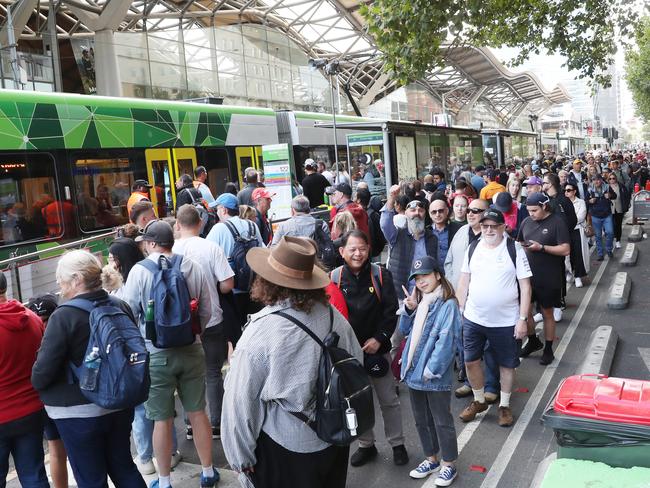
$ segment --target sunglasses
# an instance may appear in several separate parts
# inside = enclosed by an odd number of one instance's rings
[[[489,230],[497,230],[502,224],[482,224],[481,222],[480,226],[482,229]]]
[[[477,208],[468,208],[468,212],[471,213],[475,215],[481,214],[485,211],[483,209]]]
[[[447,209],[431,209],[430,212],[432,214],[440,214],[444,213]]]
[[[568,188],[564,190],[566,192],[564,193],[569,193],[577,191],[574,189],[570,189]]]
[[[406,208],[409,209],[414,209],[419,207],[420,208],[424,208],[424,204],[420,201],[416,200],[409,202]]]
[[[617,178],[608,178],[608,181],[617,181]]]

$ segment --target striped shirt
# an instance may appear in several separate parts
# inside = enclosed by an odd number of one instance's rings
[[[316,304],[310,313],[300,312],[290,308],[286,301],[266,308],[252,316],[237,345],[225,383],[221,427],[224,452],[232,468],[237,471],[256,465],[255,449],[259,435],[262,430],[276,442],[290,451],[301,453],[310,453],[326,449],[329,445],[318,438],[313,430],[288,412],[302,412],[309,416],[313,415],[319,361],[321,356],[320,346],[302,330],[287,319],[272,313],[281,310],[291,315],[307,325],[319,338],[324,339],[330,329],[329,312],[325,305]],[[333,330],[340,336],[339,344],[362,363],[363,354],[351,326],[338,311],[334,310]]]

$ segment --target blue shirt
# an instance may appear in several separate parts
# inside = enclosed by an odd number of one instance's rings
[[[444,265],[446,256],[448,252],[449,246],[449,236],[448,225],[442,230],[438,230],[435,225],[432,225],[432,231],[438,239],[438,258],[441,269],[444,269]]]

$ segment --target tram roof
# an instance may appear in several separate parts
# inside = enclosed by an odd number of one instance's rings
[[[57,35],[62,38],[91,36],[95,31],[106,29],[128,32],[150,32],[240,24],[264,24],[284,33],[310,57],[340,60],[339,82],[348,86],[355,101],[367,104],[380,99],[399,87],[399,83],[385,74],[381,54],[368,32],[359,8],[373,0],[62,0],[56,3]],[[445,66],[431,69],[418,83],[440,100],[444,93],[446,109],[455,115],[470,103],[483,102],[506,127],[523,111],[540,114],[553,105],[569,101],[570,97],[560,85],[548,92],[531,72],[514,73],[505,68],[488,49],[464,46],[447,49]],[[15,19],[19,18],[20,9],[32,11],[24,26],[18,25],[21,38],[36,40],[47,34],[47,19],[50,3],[37,0],[4,1],[0,3],[0,17],[5,17],[9,4]]]

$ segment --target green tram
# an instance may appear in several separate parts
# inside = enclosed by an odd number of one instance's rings
[[[0,259],[45,249],[55,244],[99,235],[127,222],[126,205],[134,180],[144,178],[152,183],[151,199],[160,217],[172,215],[176,199],[175,179],[202,164],[208,171],[208,183],[214,195],[222,193],[227,181],[242,182],[243,170],[249,166],[262,168],[262,145],[289,142],[295,163],[294,176],[299,182],[303,175],[302,163],[306,157],[334,161],[333,129],[318,126],[332,121],[331,115],[300,112],[170,101],[0,90],[0,221],[2,228]],[[454,155],[477,164],[483,151],[477,131],[457,128],[445,129],[424,124],[400,123],[395,136],[382,139],[390,146],[387,151],[378,141],[366,147],[347,143],[355,138],[378,130],[367,118],[336,116],[341,125],[337,132],[338,158],[352,162],[353,175],[359,161],[388,157],[390,167],[381,183],[384,188],[401,179],[417,176],[440,157],[448,162]]]

